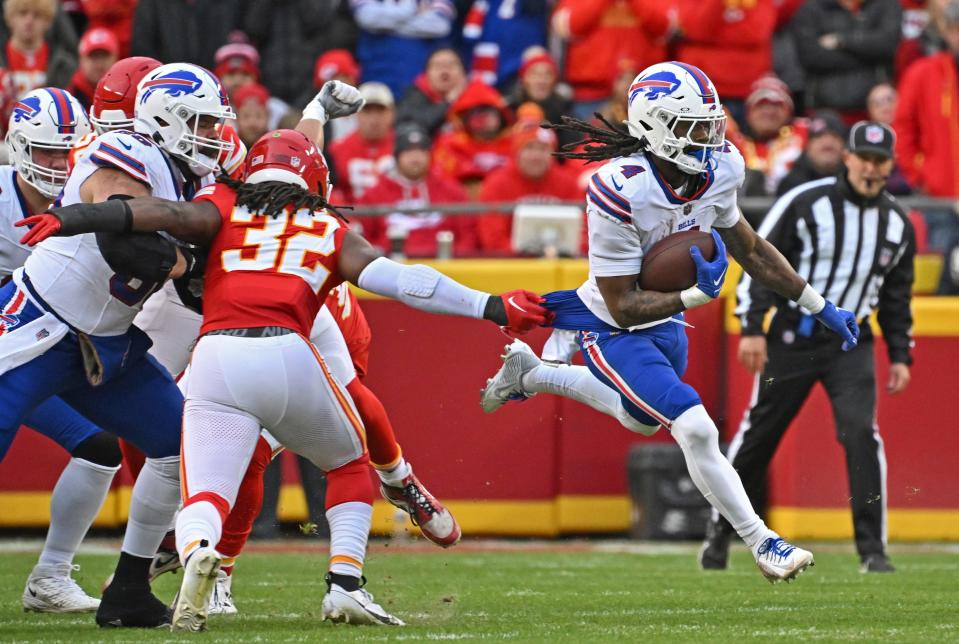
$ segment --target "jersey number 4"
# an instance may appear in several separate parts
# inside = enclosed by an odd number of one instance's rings
[[[313,228],[317,218],[306,210],[296,211],[291,220],[286,212],[275,218],[252,214],[245,208],[236,208],[231,215],[231,223],[253,223],[257,216],[265,221],[262,228],[246,228],[242,249],[232,249],[223,251],[221,256],[223,269],[228,272],[235,271],[275,271],[297,276],[305,280],[315,292],[319,291],[331,272],[322,264],[321,258],[330,256],[335,250],[334,232],[339,225],[331,218],[323,217],[323,224],[318,228]],[[302,229],[288,234],[288,224]]]

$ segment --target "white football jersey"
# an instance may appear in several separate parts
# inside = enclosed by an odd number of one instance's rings
[[[28,277],[39,296],[62,318],[74,327],[91,335],[110,336],[126,332],[147,296],[155,290],[155,285],[117,275],[104,260],[97,245],[95,234],[88,233],[70,237],[51,237],[40,243],[26,261],[23,271]],[[109,168],[121,171],[150,186],[153,196],[175,201],[182,200],[183,176],[162,150],[143,135],[122,130],[103,134],[78,158],[57,205],[68,205],[80,202],[80,188],[89,176],[99,168]],[[14,276],[15,281],[21,279],[19,270]]]
[[[29,210],[24,197],[16,183],[16,172],[14,166],[0,166],[0,279],[4,279],[12,274],[18,268],[22,266],[33,248],[19,243],[19,239],[24,235],[27,229],[13,226],[15,222],[29,215]]]
[[[744,160],[735,146],[727,142],[722,152],[716,154],[706,174],[706,179],[692,195],[677,194],[660,175],[644,152],[615,159],[598,169],[591,178],[587,190],[588,241],[589,245],[589,278],[576,292],[585,304],[601,320],[616,327],[596,283],[596,277],[606,277],[634,275],[641,273],[643,254],[657,242],[671,234],[697,227],[707,232],[714,227],[723,228],[732,227],[738,222],[740,214],[737,204],[737,190],[744,180]],[[664,323],[668,318],[634,327],[639,328]]]

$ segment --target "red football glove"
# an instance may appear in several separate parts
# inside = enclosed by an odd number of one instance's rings
[[[14,226],[29,226],[31,227],[23,236],[20,240],[20,244],[25,244],[30,246],[34,246],[46,239],[57,234],[61,228],[61,220],[55,215],[47,213],[37,215],[33,215],[16,222]]]
[[[539,305],[546,300],[535,293],[524,290],[515,290],[502,294],[500,297],[503,303],[508,322],[503,330],[519,335],[524,334],[536,327],[545,325],[552,321],[555,314]]]

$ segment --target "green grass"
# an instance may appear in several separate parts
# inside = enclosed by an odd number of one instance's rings
[[[959,550],[915,548],[892,550],[898,572],[890,575],[861,575],[849,548],[815,548],[818,564],[793,584],[768,585],[743,551],[734,551],[731,571],[704,573],[697,570],[692,547],[646,548],[620,542],[572,542],[553,548],[547,543],[487,549],[468,542],[449,552],[375,545],[367,562],[368,589],[390,610],[409,624],[404,628],[334,626],[319,621],[325,559],[322,547],[299,553],[251,552],[238,564],[234,592],[240,616],[212,618],[208,633],[192,636],[195,641],[363,641],[498,640],[558,642],[649,642],[832,641],[959,642]],[[24,614],[19,603],[23,584],[35,560],[35,553],[0,553],[0,641],[156,641],[188,638],[161,631],[99,630],[91,617]],[[96,588],[113,567],[114,555],[82,554],[76,561],[83,567],[76,577],[87,590]],[[158,581],[154,589],[162,599],[171,599],[181,578],[170,574]]]

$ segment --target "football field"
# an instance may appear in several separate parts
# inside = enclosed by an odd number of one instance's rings
[[[39,547],[39,542],[0,543],[0,641],[163,641],[193,639],[199,641],[382,641],[667,642],[817,641],[959,642],[959,546],[892,546],[891,555],[898,573],[862,575],[849,545],[807,544],[816,554],[817,565],[791,584],[770,585],[761,577],[744,548],[734,549],[730,571],[705,573],[696,569],[694,544],[656,545],[619,541],[466,541],[447,553],[418,543],[373,542],[367,562],[368,589],[387,609],[408,623],[405,628],[336,626],[320,621],[320,603],[325,590],[325,543],[299,540],[252,545],[237,565],[233,596],[241,614],[233,617],[211,617],[207,634],[187,635],[162,631],[100,630],[89,616],[23,614],[19,597]],[[79,555],[77,579],[88,592],[97,588],[113,567],[115,542],[99,542]],[[154,586],[159,597],[171,600],[181,578],[179,574],[163,576]]]

